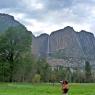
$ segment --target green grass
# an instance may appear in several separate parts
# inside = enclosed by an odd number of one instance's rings
[[[55,84],[54,86],[51,84],[33,84],[29,83],[31,84],[27,83],[0,83],[0,95],[62,95],[61,90],[61,85],[59,84]],[[74,84],[69,84],[70,88],[69,91],[69,95],[95,95],[95,84],[90,84],[92,83],[86,84],[80,84],[72,83]]]

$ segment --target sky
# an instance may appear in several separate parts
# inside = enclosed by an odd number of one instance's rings
[[[95,34],[95,0],[0,0],[0,13],[4,13],[9,14],[14,16],[14,18],[27,27],[28,30],[33,32],[34,35],[39,35],[43,33],[45,33],[49,34],[54,31],[60,29],[65,28],[63,27],[69,26],[73,27],[75,31],[78,31],[85,30],[89,32],[91,32]]]

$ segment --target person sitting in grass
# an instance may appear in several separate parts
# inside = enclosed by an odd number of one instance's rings
[[[63,95],[68,95],[69,86],[67,81],[65,80],[63,81],[62,82],[62,91]]]

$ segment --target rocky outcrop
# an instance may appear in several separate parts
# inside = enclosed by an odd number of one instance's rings
[[[94,67],[95,63],[94,65],[95,61],[95,38],[93,34],[82,30],[83,31],[78,32],[74,31],[74,29],[72,27],[68,26],[63,29],[55,31],[50,34],[50,36],[46,34],[43,34],[38,37],[31,37],[33,38],[32,43],[33,49],[32,49],[34,54],[39,57],[47,57],[47,62],[52,66],[56,65],[56,66],[60,65],[64,66],[68,66],[67,65],[71,67],[71,66],[74,67],[80,67],[80,68],[84,66],[85,62],[85,61],[89,61]]]
[[[0,12],[0,32],[4,32],[5,31],[10,27],[17,27],[18,26],[23,28],[26,29],[25,26],[24,26],[20,23],[14,19],[14,17],[7,14],[1,14]]]
[[[48,43],[49,35],[45,34],[43,34],[41,35],[37,37],[36,38],[33,34],[32,39],[32,52],[35,56],[42,57],[46,57],[48,53]]]
[[[90,60],[91,64],[95,65],[94,62],[95,64],[95,38],[93,34],[85,31],[83,30],[79,32],[76,32],[72,27],[68,26],[63,29],[58,30],[51,33],[50,35],[46,34],[40,34],[42,35],[35,37],[32,33],[32,51],[33,55],[37,56],[38,57],[45,57],[47,58],[49,63],[56,64],[60,64],[64,65],[68,64],[66,63],[71,64],[71,66],[76,66],[73,64],[77,63],[80,64],[85,62],[85,60]],[[14,17],[6,14],[0,14],[0,32],[4,32],[5,31],[10,27],[18,27],[18,26],[22,28],[20,29],[24,29],[27,30],[23,25],[14,19]],[[31,33],[32,32],[28,31],[27,32],[31,34]]]
[[[78,33],[77,31],[77,35],[79,42],[80,40],[80,46],[85,57],[90,58],[95,58],[95,38],[93,34],[85,31],[83,30]]]
[[[38,37],[33,37],[33,45],[32,43],[33,49],[33,53],[39,56],[39,55],[42,56],[47,56],[48,53],[49,57],[53,57],[56,58],[54,57],[61,58],[67,57],[86,58],[95,58],[95,39],[93,34],[82,30],[83,31],[78,32],[74,31],[74,29],[72,27],[68,26],[63,29],[56,31],[55,31],[50,34],[50,36],[46,34],[43,34]]]
[[[80,43],[77,37],[77,35],[73,28],[68,26],[69,27],[66,27],[63,29],[56,31],[52,33],[51,32],[50,38],[49,42],[50,40],[50,50],[49,48],[50,52],[51,53],[55,53],[55,52],[59,53],[60,57],[61,55],[64,56],[62,55],[70,57],[77,57],[75,56],[81,57],[82,55],[81,48],[80,47]]]

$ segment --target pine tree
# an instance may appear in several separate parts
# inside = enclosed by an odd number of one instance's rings
[[[87,60],[85,63],[85,81],[87,82],[91,82],[92,76],[91,71],[91,67],[89,62]]]

